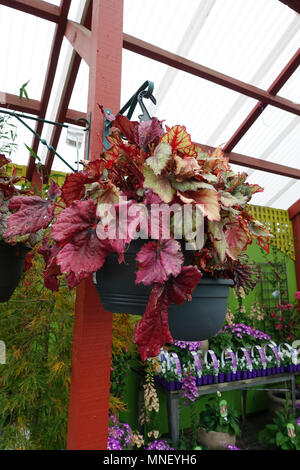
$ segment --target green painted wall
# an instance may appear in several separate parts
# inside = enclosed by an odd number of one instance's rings
[[[270,249],[270,254],[262,250],[255,242],[249,245],[246,252],[250,259],[257,263],[263,263],[268,261],[277,259],[281,263],[285,263],[287,268],[288,290],[289,298],[289,302],[292,303],[295,301],[294,294],[297,290],[296,276],[295,267],[295,262],[278,249],[271,246]],[[247,296],[243,299],[243,303],[248,311],[250,307],[253,302],[260,299],[260,285],[257,285],[253,291]],[[237,305],[237,301],[235,297],[232,289],[231,288],[227,306],[233,310]]]

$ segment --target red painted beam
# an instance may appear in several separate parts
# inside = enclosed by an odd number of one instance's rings
[[[41,107],[39,117],[45,118],[49,103],[51,93],[57,68],[60,53],[70,6],[71,4],[71,0],[62,0],[60,10],[59,22],[56,26],[53,39],[46,74],[42,92],[41,103]],[[30,154],[28,162],[26,175],[29,180],[31,180],[35,165],[35,160],[31,154]],[[36,154],[39,146],[39,139],[34,136],[31,147]],[[35,129],[37,134],[41,135],[43,130],[44,124],[43,122],[38,122]]]
[[[298,290],[300,290],[300,199],[298,199],[298,201],[293,204],[288,210],[290,219],[291,219],[293,227],[294,242],[295,252],[295,265],[297,285]],[[300,307],[300,301],[299,303],[299,309]]]
[[[286,5],[297,13],[300,14],[300,1],[298,0],[278,0],[282,3]]]
[[[76,122],[77,119],[84,117],[86,118],[86,113],[83,113],[68,109],[78,73],[81,61],[80,55],[74,51],[69,69],[68,75],[66,79],[60,100],[55,120],[62,123],[66,122],[68,123],[85,126],[85,125],[82,121]],[[82,22],[85,27],[89,29],[91,28],[92,5],[92,1],[90,1],[85,12],[83,13]],[[62,130],[59,126],[53,127],[50,144],[53,148],[57,148]],[[46,181],[50,174],[54,158],[53,152],[48,151],[46,155],[45,164],[45,169]]]
[[[91,60],[90,56],[91,50],[91,31],[82,25],[75,22],[69,20],[67,23],[65,34],[66,37],[76,51],[89,66]]]
[[[233,152],[226,153],[231,163],[284,176],[299,179],[300,177],[300,170],[283,165]],[[85,122],[76,122],[76,120],[83,117],[87,119],[87,113],[75,110],[67,109],[75,82],[81,58],[76,54],[78,62],[73,64],[72,72],[67,81],[67,86],[63,95],[56,118],[56,122],[68,123],[85,127]],[[22,112],[37,115],[40,108],[40,102],[35,100],[25,101],[27,100],[19,100],[18,96],[0,92],[0,107],[8,108]],[[61,131],[61,127],[54,127],[52,136],[49,143],[56,149]],[[47,168],[47,174],[51,170],[51,166],[53,161],[53,153],[48,151],[45,164]],[[214,151],[215,148],[207,145],[197,143],[200,147],[207,151]],[[6,96],[6,104],[1,104],[2,96]]]
[[[296,179],[300,179],[300,170],[298,169],[275,163],[257,158],[252,157],[237,153],[232,152],[228,153],[225,152],[225,156],[229,157],[230,163],[243,166],[254,169],[284,176]],[[197,143],[202,149],[209,152],[212,152],[216,149],[213,147]]]
[[[41,106],[41,102],[37,100],[29,99],[29,102],[25,99],[20,100],[19,96],[4,92],[0,92],[0,108],[8,109],[19,112],[29,114],[36,116],[40,115]],[[85,127],[85,123],[81,122],[76,122],[77,119],[82,118],[87,118],[86,112],[81,112],[76,110],[68,109],[64,111],[64,117],[61,119],[56,119],[57,122],[74,124]],[[55,129],[60,129],[61,132],[61,127],[55,127]]]
[[[108,420],[109,408],[110,378],[112,327],[112,314],[103,310],[91,278],[81,283],[77,291],[73,347],[72,367],[67,446],[68,450],[103,450],[107,449]],[[120,105],[123,17],[123,0],[99,0],[93,2],[90,72],[89,81],[88,112],[92,114],[90,149],[90,160],[96,159],[102,149],[103,117],[98,107],[98,103],[110,108],[113,113],[118,113]]]
[[[273,96],[266,91],[252,85],[233,78],[209,68],[187,59],[153,45],[124,33],[123,38],[123,47],[126,49],[170,66],[220,85],[242,94],[248,96],[264,103],[269,104],[286,111],[300,116],[300,105],[279,96]]]
[[[259,101],[245,119],[241,125],[222,149],[226,152],[230,153],[233,149],[242,138],[257,119],[268,105]],[[272,84],[267,91],[271,95],[276,95],[278,92],[288,80],[298,67],[300,64],[300,47],[286,66]]]
[[[60,15],[60,7],[47,2],[48,1],[34,0],[0,0],[0,4],[21,11],[44,19],[53,22],[58,23]]]
[[[38,115],[40,111],[41,105],[40,101],[31,99],[30,98],[28,102],[25,98],[21,99],[20,100],[19,96],[4,92],[0,92],[0,107],[20,112],[34,115]]]

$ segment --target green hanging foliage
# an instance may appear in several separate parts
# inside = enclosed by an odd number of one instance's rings
[[[65,449],[66,445],[72,347],[75,292],[71,292],[64,284],[57,293],[53,293],[44,287],[42,272],[44,263],[41,257],[36,255],[31,268],[24,276],[21,284],[9,302],[0,304],[0,338],[6,344],[6,365],[0,365],[0,449]]]

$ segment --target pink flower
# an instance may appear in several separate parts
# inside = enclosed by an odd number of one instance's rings
[[[295,298],[298,300],[300,300],[300,291],[297,291],[295,294]]]
[[[271,313],[270,311],[270,315],[272,318],[276,318],[277,316],[276,312],[272,311]]]
[[[281,323],[279,323],[275,325],[275,328],[278,330],[282,330],[283,326]]]

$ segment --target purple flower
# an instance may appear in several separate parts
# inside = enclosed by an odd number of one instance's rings
[[[190,351],[196,351],[201,348],[201,342],[180,341],[175,340],[173,344],[181,349],[187,349]]]
[[[175,449],[170,447],[166,440],[156,440],[151,443],[151,445],[150,443],[146,449],[147,450],[175,450]]]
[[[224,447],[228,450],[243,450],[234,445],[230,445],[229,443],[229,445],[223,444]]]
[[[182,389],[184,392],[184,398],[193,402],[198,396],[198,392],[196,384],[196,379],[192,374],[192,372],[188,372],[184,373],[182,381],[183,381]],[[186,405],[189,402],[185,402]]]

